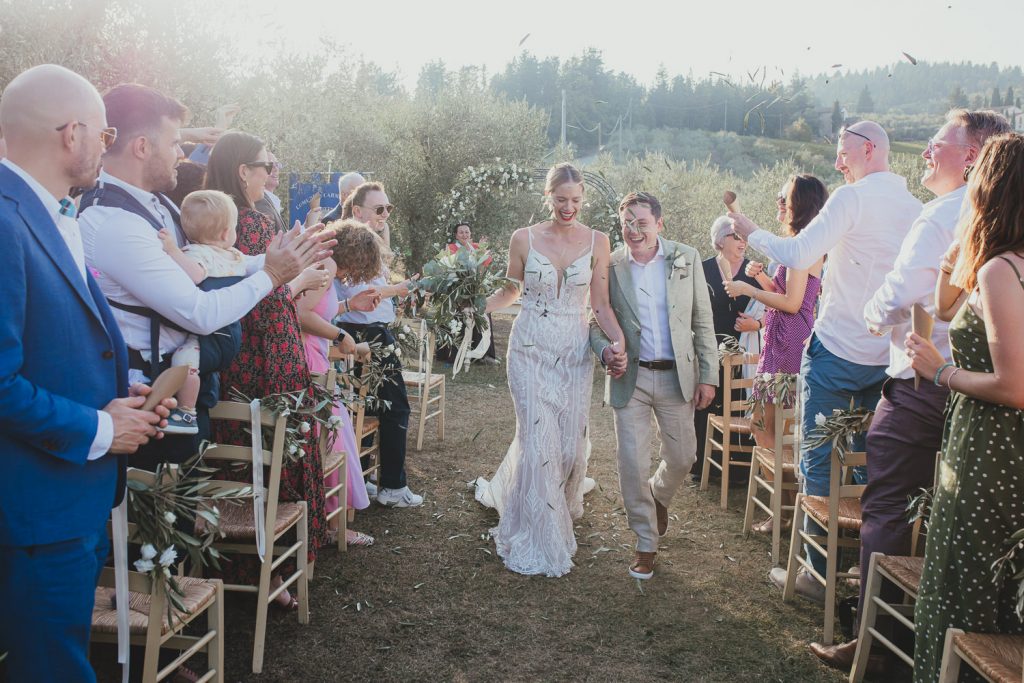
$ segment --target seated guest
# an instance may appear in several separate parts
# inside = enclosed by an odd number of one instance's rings
[[[868,568],[872,552],[899,556],[910,555],[912,530],[906,511],[907,501],[923,489],[933,485],[935,454],[941,447],[945,408],[950,393],[947,387],[923,381],[915,388],[913,371],[903,343],[911,327],[912,308],[918,303],[930,313],[935,309],[934,291],[940,275],[942,253],[953,243],[966,192],[965,170],[977,161],[979,151],[989,137],[1011,131],[1007,119],[993,112],[954,110],[923,152],[927,165],[921,183],[937,197],[925,205],[903,243],[893,268],[865,307],[864,316],[869,331],[880,336],[888,332],[890,337],[888,376],[866,439],[868,482],[861,499],[862,513],[860,567]],[[813,642],[810,649],[826,663],[842,669],[850,669],[856,649],[856,639],[840,645],[824,646]],[[948,326],[940,320],[934,324],[931,339],[947,363],[951,360]],[[902,593],[887,586],[883,598],[898,599]],[[860,602],[863,606],[865,582],[861,582]]]
[[[391,507],[414,507],[422,504],[423,497],[413,493],[407,485],[405,463],[410,408],[399,357],[393,353],[382,359],[386,378],[378,392],[380,428],[380,491],[375,493],[378,503]],[[410,284],[408,280],[397,285],[390,285],[385,271],[373,280],[339,285],[339,296],[344,312],[341,317],[341,326],[362,341],[379,342],[384,346],[393,345],[395,340],[389,328],[396,318],[396,309],[392,298],[408,296]],[[392,207],[383,186],[378,183],[364,183],[357,188],[345,203],[345,218],[353,217],[367,224],[378,236],[382,232]],[[381,298],[379,305],[372,311],[367,313],[352,310],[351,299],[366,289],[375,289]],[[371,484],[367,484],[372,496],[375,492]]]
[[[211,292],[202,291],[163,249],[158,232],[167,229],[180,247],[186,244],[177,207],[163,194],[174,189],[177,181],[176,167],[181,157],[179,129],[188,118],[188,111],[181,103],[147,86],[123,83],[103,96],[109,124],[119,130],[117,138],[103,156],[103,167],[97,187],[83,195],[80,222],[86,262],[94,272],[128,346],[131,374],[135,380],[148,382],[169,365],[172,352],[183,345],[189,333],[221,340],[213,333],[240,320],[262,298],[328,253],[312,237],[298,236],[289,241],[275,240],[266,256],[248,261],[247,277],[237,284]],[[178,436],[146,449],[133,462],[137,467],[155,469],[158,462],[186,459],[196,452],[193,436]]]
[[[724,289],[725,282],[737,280],[747,283],[753,288],[761,289],[756,280],[745,272],[749,261],[745,256],[747,245],[746,240],[735,234],[728,218],[720,217],[711,225],[711,241],[717,255],[703,261],[703,268],[711,300],[716,340],[720,345],[727,336],[739,342],[741,334],[747,332],[758,333],[761,328],[761,322],[747,313],[751,300],[748,294],[732,297]],[[719,381],[714,399],[710,405],[694,412],[696,440],[696,462],[691,471],[691,476],[696,482],[701,480],[707,429],[708,415],[721,415],[726,398],[723,394],[724,380],[724,368],[720,366]],[[743,467],[744,472],[730,471],[730,482],[736,484],[745,483],[747,467]],[[749,444],[749,438],[734,434],[734,444]],[[733,400],[743,399],[741,390],[735,390]]]
[[[804,346],[813,331],[814,311],[820,289],[823,260],[819,260],[808,269],[790,269],[780,265],[771,281],[760,282],[762,289],[741,280],[735,280],[724,283],[725,291],[732,297],[747,296],[766,305],[763,348],[756,372],[798,374]],[[795,237],[819,213],[829,194],[823,183],[813,175],[792,175],[777,196],[777,220],[782,223],[786,236]],[[763,411],[756,411],[752,420],[752,433],[759,446],[774,448],[776,434],[774,430],[775,408],[772,396],[763,396],[767,402]],[[770,518],[754,529],[763,533],[771,533],[773,522]],[[751,262],[747,269],[756,277],[761,273],[760,265]]]
[[[966,193],[972,207],[960,225],[959,254],[955,264],[942,263],[937,294],[962,301],[948,329],[954,364],[949,362],[931,341],[911,333],[905,346],[913,367],[924,383],[930,381],[952,391],[943,438],[940,473],[929,521],[923,573],[914,611],[915,633],[915,683],[937,681],[947,627],[982,633],[1023,633],[1024,625],[1015,613],[1018,582],[1011,571],[992,581],[992,563],[1006,552],[1008,539],[1024,526],[1020,494],[1024,471],[1024,382],[1024,349],[1018,340],[1024,325],[1024,241],[1020,216],[1024,214],[1024,135],[1010,134],[991,138],[982,149],[969,177]]]
[[[228,399],[234,388],[253,399],[269,395],[305,390],[312,384],[293,300],[301,288],[315,287],[330,282],[325,272],[310,267],[290,283],[279,285],[243,318],[241,348],[227,369],[221,373],[221,398]],[[207,188],[225,193],[233,199],[238,213],[236,248],[246,255],[261,255],[280,237],[275,237],[270,220],[252,206],[262,195],[271,167],[264,144],[259,138],[242,132],[228,132],[212,148],[207,173]],[[315,440],[307,440],[302,456],[284,463],[281,475],[280,499],[286,501],[306,501],[308,506],[309,562],[314,563],[319,549],[329,541],[325,519],[324,477],[321,457]],[[259,559],[254,556],[235,557],[223,567],[223,574],[228,582],[255,584],[259,575]],[[251,437],[241,423],[221,424],[214,429],[213,438],[218,443],[245,445],[251,443]],[[297,609],[297,601],[286,590],[277,599],[284,608]],[[273,587],[280,585],[280,575],[275,573]]]
[[[376,277],[383,267],[384,243],[365,226],[354,221],[333,222],[327,229],[332,231],[338,243],[332,258],[321,262],[330,280],[299,299],[296,306],[310,373],[326,373],[330,366],[328,359],[329,345],[334,345],[343,353],[365,358],[371,352],[366,342],[357,344],[352,336],[330,322],[344,310],[340,307],[332,282],[335,277],[363,281]],[[358,445],[348,409],[338,399],[332,413],[341,420],[336,439],[329,447],[345,451],[347,468],[347,508],[355,510],[365,509],[369,504],[369,498],[363,481]],[[375,310],[380,298],[370,289],[348,300],[349,309],[367,312]],[[366,546],[375,542],[371,536],[347,528],[346,543],[350,546]],[[326,488],[334,488],[341,479],[336,469],[326,480]],[[326,515],[335,511],[339,505],[333,496],[326,500]],[[330,534],[336,536],[340,522],[340,515],[330,519]]]
[[[449,253],[455,254],[461,249],[466,249],[474,251],[480,248],[480,244],[473,242],[471,228],[467,222],[456,224],[453,230],[451,240],[447,246]],[[483,364],[497,365],[496,350],[493,331],[494,330],[493,321],[490,314],[487,314],[488,323],[492,332],[490,344],[485,354],[479,362]],[[458,349],[454,347],[443,347],[437,349],[435,357],[439,360],[450,363],[454,362]],[[479,344],[483,337],[483,330],[474,327],[472,339],[473,349]],[[489,256],[483,265],[489,265],[492,260]]]

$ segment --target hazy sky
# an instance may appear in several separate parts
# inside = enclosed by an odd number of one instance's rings
[[[857,69],[895,63],[904,51],[921,60],[992,62],[1008,65],[1024,63],[1018,36],[1024,23],[1024,3],[1019,0],[917,0],[862,0],[858,2],[765,1],[741,0],[594,2],[451,0],[394,1],[377,3],[312,0],[228,0],[233,35],[283,38],[298,51],[317,48],[317,36],[327,31],[347,45],[352,54],[401,72],[403,82],[412,86],[423,63],[440,58],[450,66],[482,63],[493,74],[525,48],[539,57],[570,57],[591,46],[602,50],[607,66],[630,73],[649,84],[661,63],[673,74],[692,70],[698,77],[717,70],[738,76],[766,64],[769,80],[783,69],[787,78],[795,68],[808,75],[830,70],[834,63]],[[352,13],[357,4],[365,8],[359,17]]]

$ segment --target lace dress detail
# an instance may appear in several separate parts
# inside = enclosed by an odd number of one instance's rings
[[[509,385],[517,420],[516,434],[506,456],[491,481],[477,480],[476,499],[499,512],[500,524],[491,530],[498,553],[510,570],[527,575],[562,576],[570,571],[577,546],[572,523],[583,515],[583,486],[589,454],[588,422],[594,367],[589,348],[589,293],[592,270],[593,235],[590,249],[561,272],[532,246],[532,234],[524,273],[522,307],[510,333],[507,365]]]

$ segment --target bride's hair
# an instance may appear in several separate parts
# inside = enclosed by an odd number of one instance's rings
[[[550,195],[558,187],[567,183],[572,183],[582,185],[584,181],[581,172],[571,164],[567,162],[563,162],[552,167],[547,173],[544,192],[545,195]]]

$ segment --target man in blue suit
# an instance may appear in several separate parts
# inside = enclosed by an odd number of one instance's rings
[[[45,64],[26,71],[10,82],[0,99],[0,129],[7,145],[7,158],[0,162],[0,429],[0,594],[5,602],[0,622],[0,652],[7,652],[8,675],[12,681],[95,681],[86,652],[96,581],[108,551],[105,525],[111,509],[123,497],[126,456],[153,437],[173,398],[153,412],[141,410],[148,388],[128,388],[126,347],[103,296],[86,269],[70,188],[94,185],[102,153],[117,134],[107,126],[102,98],[84,78],[62,67]]]

